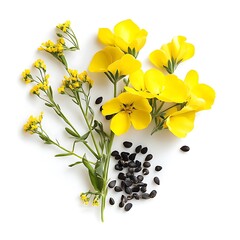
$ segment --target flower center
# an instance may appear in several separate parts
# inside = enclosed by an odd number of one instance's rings
[[[134,109],[133,103],[129,104],[122,104],[122,110],[129,114],[131,114],[135,108]]]

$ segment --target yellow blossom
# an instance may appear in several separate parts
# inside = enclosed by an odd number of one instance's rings
[[[135,129],[140,130],[146,128],[150,124],[151,120],[151,113],[152,109],[147,99],[137,95],[125,92],[120,94],[120,95],[104,104],[102,108],[103,108],[102,113],[104,116],[109,115],[114,115],[111,121],[110,128],[117,135],[121,135],[129,130],[131,123]]]
[[[46,65],[42,59],[39,59],[34,62],[34,67],[38,68],[39,70],[40,68],[43,69],[45,72],[46,70]]]
[[[61,38],[59,38],[57,43],[56,44],[50,40],[49,40],[46,42],[42,43],[40,47],[39,46],[38,50],[44,50],[50,53],[56,53],[60,55],[63,54],[64,47],[64,43],[61,43],[65,41]]]
[[[119,77],[120,76],[127,75],[141,68],[141,62],[135,59],[132,55],[128,54],[124,54],[119,48],[115,47],[105,47],[104,49],[96,53],[93,57],[90,63],[89,67],[89,71],[94,72],[111,72],[114,76],[117,72]]]
[[[64,32],[66,32],[68,28],[69,30],[71,22],[68,20],[62,24],[56,25],[58,26],[56,27]]]
[[[157,98],[162,101],[167,102],[172,102],[181,103],[186,101],[188,97],[188,89],[182,80],[178,79],[176,75],[169,75],[165,76],[162,72],[156,69],[150,69],[144,73],[142,70],[137,71],[129,75],[129,79],[131,84],[133,88],[129,87],[125,87],[125,90],[132,93],[140,95],[146,98]]]
[[[81,199],[85,205],[88,205],[89,203],[90,198],[85,194],[83,192],[80,196]]]
[[[43,116],[43,112],[42,111],[38,117],[36,117],[30,116],[27,122],[24,126],[24,128],[23,126],[25,132],[29,132],[31,134],[35,133],[37,130],[42,120]]]
[[[146,30],[142,29],[139,28],[131,19],[127,19],[118,23],[114,28],[114,29],[113,33],[110,29],[106,28],[100,28],[98,33],[98,37],[99,41],[105,45],[110,46],[116,46],[126,53],[134,53],[134,52],[138,53],[142,48],[145,44],[147,35],[148,34]]]
[[[33,81],[31,74],[29,69],[25,69],[22,73],[22,77],[23,81],[27,84]]]
[[[99,197],[97,196],[95,197],[94,198],[92,204],[94,206],[99,206]]]
[[[177,66],[182,62],[191,58],[194,54],[195,48],[194,50],[194,45],[191,44],[186,42],[186,38],[182,36],[176,36],[178,37],[174,37],[170,43],[162,45],[163,46],[159,49],[161,50],[156,50],[151,53],[149,57],[150,61],[157,67],[161,68],[165,68],[169,73],[173,73]]]

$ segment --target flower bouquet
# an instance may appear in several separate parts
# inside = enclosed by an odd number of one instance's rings
[[[140,152],[144,155],[148,149],[138,145],[133,153],[125,152],[120,153],[112,148],[114,138],[127,132],[130,127],[141,130],[152,126],[152,134],[167,129],[177,137],[183,138],[193,129],[196,113],[202,110],[210,109],[215,100],[215,91],[209,86],[199,82],[199,77],[197,71],[191,70],[187,73],[184,81],[174,74],[177,66],[194,56],[194,45],[187,42],[185,37],[181,36],[174,37],[171,42],[162,45],[160,49],[152,51],[149,55],[149,59],[154,67],[146,71],[142,71],[142,62],[137,59],[139,52],[145,45],[148,33],[145,29],[140,29],[132,20],[128,19],[116,24],[113,31],[107,28],[100,28],[98,32],[98,40],[103,44],[103,48],[94,54],[89,64],[88,71],[79,71],[70,67],[67,60],[66,52],[79,50],[78,40],[69,21],[57,26],[57,42],[49,40],[41,44],[39,50],[49,54],[62,64],[66,71],[66,74],[59,83],[58,93],[64,98],[68,98],[79,110],[85,122],[85,132],[79,132],[69,119],[55,99],[56,91],[51,86],[45,62],[41,59],[36,60],[33,66],[35,70],[26,69],[22,74],[23,81],[27,84],[34,84],[29,92],[37,97],[64,122],[64,130],[72,141],[71,149],[66,147],[53,137],[48,134],[42,123],[43,113],[36,117],[30,116],[24,127],[25,132],[38,135],[45,144],[54,145],[62,151],[56,157],[76,156],[76,161],[68,166],[72,167],[80,164],[87,169],[91,187],[88,192],[81,193],[80,197],[84,204],[100,205],[102,222],[104,218],[104,211],[106,204],[108,189],[115,187],[116,191],[124,190],[127,195],[122,195],[121,207],[125,206],[125,210],[130,210],[132,204],[126,204],[129,199],[136,198],[150,198],[156,196],[156,190],[146,194],[146,184],[142,183],[143,177],[140,173],[137,177],[135,173],[140,172],[145,176],[148,172],[149,162],[152,158],[151,154],[147,155],[143,164],[134,158]],[[91,98],[91,91],[97,79],[92,80],[91,73],[103,73],[112,84],[112,98],[104,103],[102,97],[97,98],[94,103]],[[116,180],[110,181],[108,174],[111,158],[117,159],[118,163],[115,167],[119,172],[127,168],[127,172],[119,173],[118,178],[122,180],[120,189],[115,186]],[[100,110],[103,116],[110,121],[110,125],[98,119],[91,104],[101,104]],[[77,154],[77,148],[86,149],[86,153],[82,155]],[[123,143],[127,149],[133,145],[127,141]],[[162,166],[157,166],[155,170],[160,171]],[[110,198],[110,204],[114,204],[114,200]],[[186,145],[182,150],[189,151]],[[39,74],[32,74],[36,69]],[[140,189],[143,194],[136,194]],[[154,181],[159,184],[157,176]]]

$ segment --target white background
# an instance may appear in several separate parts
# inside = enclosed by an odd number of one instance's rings
[[[1,28],[0,46],[1,92],[0,97],[1,111],[0,124],[1,128],[0,195],[0,239],[8,240],[23,239],[28,240],[59,239],[92,239],[96,238],[107,239],[151,239],[174,240],[223,239],[240,240],[240,202],[239,191],[240,185],[239,128],[239,63],[240,49],[239,24],[240,23],[238,0],[198,1],[183,0],[149,1],[114,1],[110,0],[94,1],[46,1],[10,0],[1,4],[0,12]],[[209,84],[216,90],[217,96],[212,110],[199,113],[197,117],[194,130],[184,139],[178,139],[165,131],[151,137],[148,130],[140,132],[131,130],[128,134],[115,139],[115,147],[119,148],[123,140],[128,139],[134,141],[135,146],[140,143],[147,145],[155,157],[153,164],[161,164],[164,168],[158,175],[162,184],[157,188],[158,194],[154,199],[135,203],[131,211],[127,213],[117,207],[107,205],[104,225],[100,220],[99,208],[83,206],[78,198],[80,193],[89,189],[85,170],[80,167],[68,168],[68,164],[72,163],[74,159],[58,159],[53,156],[60,152],[52,146],[46,146],[35,136],[29,136],[23,133],[22,126],[31,114],[38,115],[41,110],[45,111],[44,124],[54,137],[58,137],[64,144],[63,124],[56,118],[36,98],[29,95],[29,86],[25,86],[20,80],[20,75],[23,70],[30,67],[35,60],[40,57],[46,61],[51,77],[51,84],[57,89],[64,71],[56,64],[52,58],[36,51],[41,42],[54,38],[55,25],[69,19],[79,40],[81,51],[69,55],[71,67],[85,71],[93,54],[101,47],[96,40],[97,32],[99,27],[113,28],[117,22],[130,18],[149,33],[146,45],[139,56],[146,70],[149,66],[148,54],[170,40],[173,36],[184,35],[197,48],[194,58],[181,64],[175,73],[182,79],[190,68],[197,70],[200,76],[200,81]],[[106,100],[111,97],[111,91],[106,91],[107,81],[101,77],[95,80],[96,97],[103,94]],[[76,113],[62,96],[57,96],[58,101],[64,106],[69,115]],[[178,150],[184,143],[192,147],[189,153],[183,153]],[[110,172],[110,176],[114,177],[115,172]],[[78,120],[75,115],[73,121]]]

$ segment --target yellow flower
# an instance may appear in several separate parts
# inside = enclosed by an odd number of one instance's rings
[[[34,62],[34,67],[35,67],[39,69],[44,69],[42,70],[46,71],[46,65],[42,59],[39,59]]]
[[[58,55],[62,55],[63,53],[65,44],[63,39],[61,38],[59,38],[56,44],[50,40],[49,40],[46,42],[42,43],[40,47],[37,49],[41,51],[44,50],[46,50],[44,51],[54,54],[52,53],[57,53]]]
[[[142,29],[139,28],[132,20],[128,19],[118,23],[114,28],[114,32],[107,28],[100,28],[98,33],[98,37],[99,41],[105,45],[110,46],[116,46],[126,53],[136,53],[135,56],[138,53],[145,44],[147,35],[148,34],[146,30]]]
[[[151,53],[149,57],[150,61],[157,67],[161,68],[165,68],[170,74],[174,72],[174,71],[178,65],[179,64],[184,61],[191,58],[194,54],[195,49],[193,44],[188,43],[186,42],[186,38],[182,36],[176,36],[178,37],[174,37],[170,43],[162,45],[163,46],[159,49],[161,50],[156,50]]]
[[[193,70],[192,70],[187,73],[187,74],[184,81],[186,85],[189,89],[190,95],[187,106],[191,106],[193,110],[197,111],[210,109],[213,104],[215,99],[215,94],[216,96],[214,89],[209,86],[205,84],[200,84],[199,81],[199,77],[197,72]]]
[[[27,122],[24,126],[24,128],[23,126],[25,132],[29,132],[31,134],[35,133],[37,130],[43,118],[43,113],[42,111],[38,117],[36,117],[30,116]]]
[[[22,73],[22,77],[23,81],[27,84],[33,81],[31,74],[29,69],[25,69]]]
[[[132,55],[128,54],[124,54],[119,48],[115,47],[105,47],[104,49],[96,53],[93,57],[90,63],[89,67],[89,71],[94,72],[111,72],[115,77],[116,73],[120,76],[127,75],[141,68],[141,62],[135,59]]]
[[[88,198],[86,194],[82,193],[80,196],[81,199],[85,205],[88,205],[89,203],[90,198],[89,197]]]
[[[110,128],[116,135],[120,135],[128,131],[131,125],[132,124],[135,129],[140,130],[146,128],[150,124],[151,120],[151,113],[152,109],[147,99],[137,95],[125,92],[120,94],[120,95],[104,104],[102,108],[103,108],[102,113],[104,116],[109,115],[114,115],[111,121]]]
[[[64,32],[68,31],[66,30],[70,28],[70,26],[71,22],[68,20],[62,24],[60,24],[56,27],[59,29],[63,31]]]
[[[180,138],[182,138],[186,137],[189,132],[192,131],[192,130],[194,126],[194,122],[196,113],[190,106],[190,108],[186,106],[179,111],[175,107],[174,110],[171,114],[170,113],[166,120],[166,125],[171,132],[176,136]]]
[[[94,197],[92,205],[95,206],[99,206],[99,197],[97,196],[95,197]]]
[[[162,101],[167,102],[172,102],[181,103],[187,101],[188,95],[188,89],[182,80],[178,79],[176,75],[169,75],[165,76],[162,72],[156,69],[150,69],[144,73],[142,70],[137,71],[131,74],[129,78],[131,84],[134,88],[125,87],[126,91],[136,94],[140,95],[146,98],[153,98],[155,97]]]

